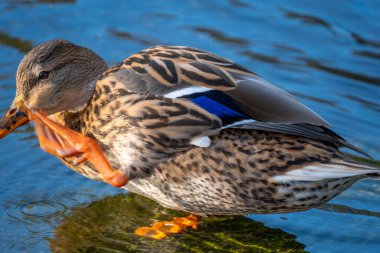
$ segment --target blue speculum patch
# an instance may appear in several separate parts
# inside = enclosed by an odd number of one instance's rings
[[[185,97],[189,98],[195,103],[199,106],[208,111],[209,113],[217,115],[222,121],[223,125],[229,125],[241,120],[250,119],[251,117],[243,113],[240,108],[238,104],[229,96],[223,92],[219,91],[211,90],[213,91],[209,91],[201,93],[197,93],[186,96]]]

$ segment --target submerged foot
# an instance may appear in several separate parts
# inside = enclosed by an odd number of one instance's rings
[[[172,221],[161,221],[153,223],[150,227],[140,227],[135,230],[135,234],[141,236],[147,237],[155,239],[160,240],[164,239],[167,235],[172,234],[176,234],[180,233],[185,229],[189,227],[193,228],[195,231],[198,227],[198,223],[201,217],[191,214],[186,217],[174,217]]]

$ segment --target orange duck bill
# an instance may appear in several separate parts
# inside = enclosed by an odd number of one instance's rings
[[[14,101],[11,108],[0,121],[0,139],[4,138],[6,136],[20,126],[21,126],[29,122],[28,114],[28,110],[27,109],[24,105],[23,103],[15,103]]]
[[[4,137],[20,126],[25,124],[31,120],[35,120],[35,130],[39,140],[41,148],[45,151],[53,155],[60,157],[78,157],[75,161],[78,164],[87,161],[93,164],[101,175],[103,176],[106,182],[115,187],[121,187],[128,183],[128,178],[119,170],[114,170],[108,162],[98,144],[93,139],[58,124],[49,119],[44,115],[38,112],[33,112],[27,109],[21,102],[20,105],[13,106],[0,121],[0,139]]]

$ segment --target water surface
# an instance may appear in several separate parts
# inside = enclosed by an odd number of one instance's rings
[[[378,160],[380,159],[380,22],[380,2],[375,0],[317,1],[250,1],[236,0],[144,1],[140,0],[122,1],[107,1],[73,0],[69,1],[25,0],[5,0],[0,3],[0,112],[5,112],[13,99],[16,68],[24,54],[33,46],[53,38],[64,38],[96,51],[111,65],[144,48],[158,44],[191,46],[210,51],[235,61],[290,92],[329,121],[337,132]],[[123,191],[87,179],[69,170],[55,158],[40,151],[31,126],[20,129],[0,142],[0,161],[2,165],[0,172],[0,245],[3,252],[47,252],[57,249],[70,239],[71,230],[63,230],[79,215],[86,215],[93,205],[110,201],[117,207],[118,196],[110,197]],[[363,180],[320,209],[284,215],[251,215],[252,224],[261,224],[257,233],[261,233],[263,241],[270,239],[275,228],[292,241],[287,249],[304,250],[311,252],[380,252],[380,183],[374,180]],[[128,227],[126,233],[133,231]]]

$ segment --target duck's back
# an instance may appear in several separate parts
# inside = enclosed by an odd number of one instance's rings
[[[285,91],[277,87],[246,69],[226,59],[210,53],[189,47],[173,46],[157,46],[139,52],[129,57],[117,65],[106,71],[100,79],[101,86],[105,87],[104,91],[106,92],[115,87],[121,87],[132,93],[143,94],[149,93],[154,96],[172,99],[179,99],[193,102],[188,107],[196,106],[204,109],[211,114],[217,117],[220,122],[220,129],[233,127],[254,129],[295,135],[330,142],[338,147],[345,146],[365,155],[367,154],[353,146],[343,138],[332,131],[328,122]],[[157,109],[151,106],[152,110]]]

